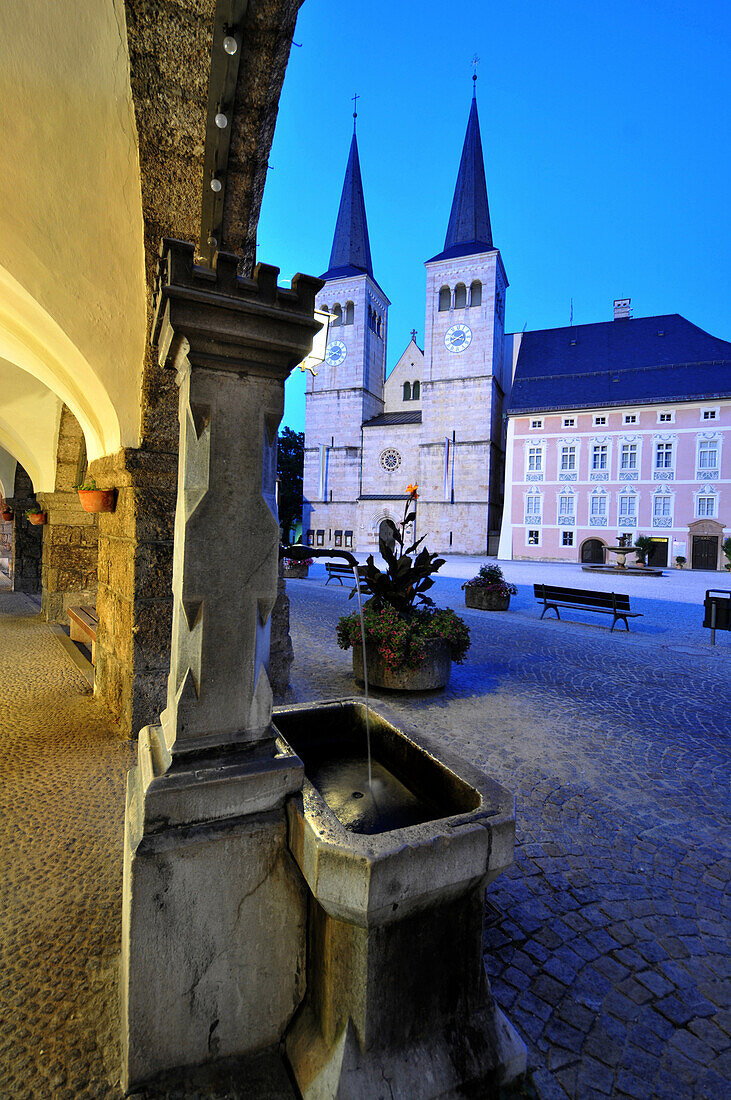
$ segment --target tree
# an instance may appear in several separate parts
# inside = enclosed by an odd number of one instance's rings
[[[303,493],[304,433],[295,431],[285,426],[279,433],[278,443],[277,472],[279,480],[279,516],[284,541],[289,541],[293,529],[302,517]]]

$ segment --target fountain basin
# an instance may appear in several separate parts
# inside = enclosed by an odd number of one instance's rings
[[[420,732],[417,739],[381,701],[370,713],[374,778],[386,784],[373,801],[387,802],[364,811],[365,704],[359,699],[329,703],[276,708],[272,721],[281,734],[280,751],[294,750],[306,768],[302,792],[288,799],[289,847],[309,888],[307,986],[306,997],[285,1038],[285,1052],[304,1100],[367,1099],[388,1095],[418,1100],[461,1095],[497,1097],[500,1087],[526,1071],[526,1048],[492,998],[482,959],[484,887],[514,860],[515,800],[509,791]],[[352,799],[354,783],[361,785],[362,799]]]
[[[485,886],[513,862],[515,810],[513,795],[481,771],[419,734],[418,741],[380,701],[377,712],[371,709],[371,739],[376,782],[386,773],[388,778],[386,814],[380,826],[372,820],[348,820],[352,808],[357,816],[361,803],[367,803],[367,768],[362,765],[366,741],[364,703],[357,699],[314,705],[297,705],[275,709],[273,723],[282,736],[285,748],[289,747],[304,761],[305,775],[302,792],[288,801],[289,845],[314,897],[331,916],[365,926],[387,923],[470,890],[477,882]],[[360,766],[359,778],[364,798],[358,801],[347,798],[353,766]],[[341,764],[341,775],[333,778],[323,765],[329,759]],[[399,805],[396,786],[404,786],[407,796]]]

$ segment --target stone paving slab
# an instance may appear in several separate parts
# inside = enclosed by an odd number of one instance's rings
[[[455,668],[445,693],[387,697],[388,703],[416,727],[422,723],[455,751],[479,763],[518,795],[518,832],[515,864],[487,892],[499,919],[485,921],[485,957],[495,996],[527,1041],[535,1089],[540,1099],[607,1097],[704,1097],[715,1100],[731,1095],[728,925],[729,909],[728,788],[731,647],[709,647],[706,631],[689,639],[687,623],[674,621],[676,603],[699,615],[690,600],[651,601],[646,632],[610,633],[607,624],[539,620],[532,599],[505,614],[463,610],[474,642],[466,663]],[[337,618],[354,608],[346,593],[311,572],[309,580],[288,583],[295,654],[290,697],[300,701],[361,694],[351,675],[351,655],[338,649],[334,640]],[[436,601],[459,608],[462,602],[459,577],[439,579]]]

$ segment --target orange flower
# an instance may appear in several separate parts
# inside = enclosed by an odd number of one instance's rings
[[[409,497],[414,500],[418,499],[418,491],[417,493],[418,485],[416,484],[409,484],[406,488],[406,492]]]

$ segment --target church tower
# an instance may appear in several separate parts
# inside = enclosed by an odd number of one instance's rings
[[[309,531],[314,545],[345,545],[347,531],[351,545],[356,524],[356,503],[360,497],[362,424],[383,412],[383,387],[385,379],[388,299],[374,279],[354,121],[354,128],[336,225],[329,266],[322,276],[326,284],[317,296],[317,308],[330,311],[332,318],[326,359],[316,376],[307,378],[306,399],[303,530],[305,542]]]
[[[476,96],[474,91],[443,251],[427,261],[424,377],[421,385],[422,419],[418,521],[419,533],[428,533],[428,546],[435,551],[486,554],[491,534],[496,544],[502,511],[503,433],[503,407],[510,375],[503,357],[505,296],[508,283],[500,254],[493,244]]]

